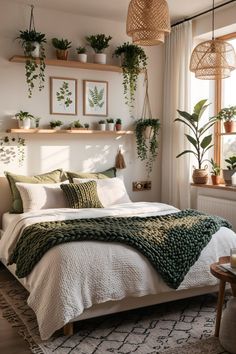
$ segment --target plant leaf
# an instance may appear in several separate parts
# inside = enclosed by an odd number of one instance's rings
[[[197,154],[191,150],[186,150],[176,156],[176,158],[178,158],[183,155],[188,153],[192,153],[193,154],[197,157]]]
[[[209,144],[210,146],[210,144],[212,140],[212,135],[213,134],[209,135],[203,138],[202,143],[201,141],[200,145],[204,150]]]
[[[191,136],[187,134],[185,134],[185,135],[191,144],[197,149],[197,141]]]
[[[189,127],[193,132],[196,136],[196,130],[192,127],[194,126],[192,126],[187,122],[181,119],[182,118],[178,118],[173,121],[178,121],[183,123]]]
[[[203,107],[207,101],[207,99],[202,99],[204,100],[200,100],[194,107],[194,113],[199,116],[201,111]]]

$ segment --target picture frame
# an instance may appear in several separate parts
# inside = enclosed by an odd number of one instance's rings
[[[61,77],[50,77],[50,114],[59,115],[77,115],[77,79]]]
[[[83,80],[83,114],[87,116],[108,116],[108,82],[106,81],[87,80]]]

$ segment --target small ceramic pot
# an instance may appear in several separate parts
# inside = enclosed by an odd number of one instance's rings
[[[215,185],[219,185],[221,181],[221,177],[218,175],[219,176],[215,175],[211,175],[212,184]]]
[[[116,131],[121,131],[122,127],[122,125],[120,124],[116,124],[115,127]]]
[[[26,42],[25,46],[25,50],[30,53],[30,55],[34,58],[39,58],[40,56],[40,44],[37,42]]]
[[[57,49],[56,52],[56,56],[58,60],[67,60],[68,56],[68,50],[61,50]]]
[[[145,139],[151,139],[153,135],[153,128],[151,126],[147,126],[145,129],[144,133]]]
[[[18,120],[18,125],[19,129],[30,129],[31,125],[31,121],[30,118],[26,118],[23,120]]]
[[[236,132],[236,121],[227,121],[225,122],[224,123],[224,128],[226,133],[229,133]]]
[[[114,131],[114,128],[115,124],[113,123],[107,123],[108,132],[109,131]]]
[[[99,130],[104,131],[106,130],[106,125],[104,122],[103,124],[99,124]]]
[[[78,61],[82,63],[86,63],[87,61],[87,54],[83,53],[79,53],[78,56]]]
[[[104,53],[95,53],[94,58],[94,62],[100,64],[106,64],[106,54]]]
[[[226,186],[231,186],[232,184],[232,179],[231,179],[233,174],[235,173],[235,170],[233,170],[223,169],[222,172],[223,172],[223,176],[225,183]]]

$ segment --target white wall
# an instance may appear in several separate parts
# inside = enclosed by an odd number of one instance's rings
[[[82,115],[82,79],[105,80],[109,81],[109,116],[115,118],[122,118],[125,128],[132,128],[134,121],[129,116],[127,107],[124,103],[122,80],[122,75],[117,73],[72,69],[67,68],[51,67],[46,67],[46,80],[45,89],[40,93],[35,88],[32,99],[28,99],[25,79],[24,64],[11,63],[7,60],[14,55],[22,55],[22,48],[14,38],[18,36],[18,31],[27,28],[29,23],[30,8],[14,1],[0,0],[0,93],[0,131],[5,132],[7,128],[16,127],[16,122],[10,118],[21,109],[41,117],[41,125],[47,125],[51,119],[60,119],[66,124],[76,119],[93,124],[98,121],[100,117],[86,117]],[[71,170],[100,171],[113,166],[118,147],[122,145],[127,166],[127,168],[120,173],[124,174],[125,180],[131,199],[155,201],[159,200],[159,188],[160,172],[159,163],[155,164],[152,176],[153,187],[151,192],[131,192],[131,181],[146,179],[144,164],[137,160],[135,141],[134,137],[129,136],[118,139],[109,137],[85,136],[55,137],[50,135],[39,136],[27,135],[26,160],[21,168],[15,163],[5,165],[0,160],[0,176],[4,170],[25,174],[34,174],[60,167]],[[125,31],[125,23],[116,22],[40,8],[35,8],[35,20],[36,30],[45,33],[48,39],[47,50],[47,58],[54,58],[54,51],[50,43],[52,37],[67,38],[73,42],[73,47],[83,44],[85,35],[97,33],[104,33],[113,37],[112,44],[107,52],[109,57],[108,62],[118,63],[110,57],[116,46],[128,40]],[[74,78],[78,79],[78,117],[73,117],[54,116],[49,114],[49,76]],[[149,60],[150,98],[154,116],[161,118],[162,98],[162,56],[163,46],[146,49]],[[135,115],[139,119],[141,111],[143,94],[143,78],[141,77],[138,88]],[[76,59],[76,52],[74,48],[70,53],[70,59]],[[90,52],[88,61],[92,61],[92,53]]]

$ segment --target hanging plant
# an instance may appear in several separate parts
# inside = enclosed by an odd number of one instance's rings
[[[5,136],[1,138],[0,139],[0,160],[3,164],[7,164],[14,161],[18,156],[18,163],[21,167],[25,158],[25,139],[24,139],[20,137],[17,138],[13,137]],[[17,154],[16,151],[15,146],[17,149]]]
[[[148,92],[148,81],[147,70],[145,73],[145,78],[146,90],[142,114],[142,118],[137,121],[135,129],[136,140],[137,148],[137,152],[138,158],[142,161],[146,161],[147,178],[148,176],[149,178],[151,171],[152,173],[153,165],[158,153],[158,134],[160,126],[160,120],[152,118],[152,114],[151,109]]]
[[[20,32],[19,36],[15,39],[19,39],[20,42],[23,48],[25,57],[26,57],[25,68],[26,81],[28,88],[28,97],[31,98],[33,89],[35,85],[35,81],[39,80],[38,88],[40,92],[44,88],[45,74],[45,50],[43,45],[46,41],[45,34],[40,32],[36,32],[34,24],[34,20],[33,11],[34,7],[31,5],[31,11],[30,24],[29,29],[24,30]]]
[[[128,43],[124,43],[123,45],[117,47],[113,55],[121,58],[121,65],[123,73],[123,84],[124,90],[125,102],[129,107],[131,111],[134,106],[135,94],[137,86],[137,82],[138,76],[142,70],[146,69],[147,65],[147,57],[143,49],[137,45]]]

